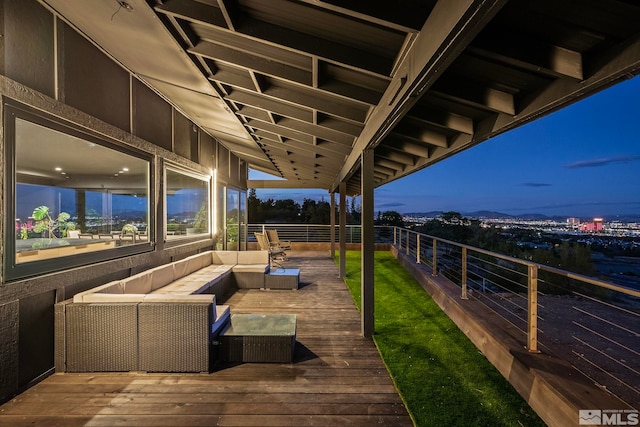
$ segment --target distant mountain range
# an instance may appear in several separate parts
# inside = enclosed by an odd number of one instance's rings
[[[483,219],[511,219],[516,220],[518,219],[531,221],[544,220],[564,221],[570,216],[558,215],[550,216],[537,213],[533,213],[514,215],[494,211],[482,210],[481,211],[467,212],[461,212],[461,215],[468,218]],[[640,215],[617,215],[604,217],[606,221],[618,220],[624,222],[640,222]],[[431,212],[409,213],[402,214],[406,216],[416,217],[435,218],[441,216],[445,211],[429,211]],[[584,221],[592,220],[592,217],[577,217]]]

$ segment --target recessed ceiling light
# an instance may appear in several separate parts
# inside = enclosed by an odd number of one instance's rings
[[[125,167],[122,169],[124,172],[128,172],[129,170],[129,168]]]
[[[54,170],[56,171],[60,171],[63,169],[60,167],[55,167]]]

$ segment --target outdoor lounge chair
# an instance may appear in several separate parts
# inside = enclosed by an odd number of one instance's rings
[[[269,257],[271,262],[277,266],[282,268],[281,263],[287,260],[287,256],[284,250],[277,246],[270,245],[267,235],[263,233],[258,233],[254,233],[257,240],[261,250],[269,251]]]
[[[291,241],[283,241],[279,239],[277,230],[275,229],[270,229],[265,231],[268,238],[270,244],[273,245],[279,246],[282,250],[290,250],[291,248]]]

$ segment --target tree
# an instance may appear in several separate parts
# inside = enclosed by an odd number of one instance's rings
[[[351,206],[349,214],[347,218],[347,223],[350,224],[360,224],[361,222],[361,206],[356,203],[356,197],[352,197],[351,200]]]
[[[311,199],[304,199],[302,208],[303,216],[303,222],[311,224],[330,224],[330,204],[323,200],[317,202]]]
[[[264,222],[264,215],[262,207],[262,202],[257,197],[256,193],[256,189],[253,188],[249,190],[249,192],[247,201],[248,221],[254,223],[260,223]]]
[[[404,222],[401,214],[395,211],[386,211],[379,214],[376,223],[378,225],[397,226],[404,227]]]

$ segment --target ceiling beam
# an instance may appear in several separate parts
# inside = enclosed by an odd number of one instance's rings
[[[419,30],[420,24],[433,6],[436,0],[404,3],[401,8],[389,9],[385,2],[353,2],[347,3],[350,9],[347,9],[334,5],[329,2],[314,0],[300,0],[300,2],[310,4],[315,7],[319,5],[323,8],[351,16],[360,20],[367,21],[378,25],[396,28],[397,30],[407,32]]]
[[[329,61],[343,64],[383,76],[388,75],[393,64],[393,58],[386,57],[378,53],[371,52],[331,41],[329,37],[316,37],[302,32],[296,31],[245,16],[241,26],[236,30],[249,36],[261,39],[287,47],[295,51],[300,51]]]
[[[196,2],[188,0],[172,0],[163,4],[156,5],[154,8],[157,12],[177,18],[189,20],[197,20],[204,23],[224,28],[228,28],[224,14],[220,8],[207,5],[201,2]]]
[[[546,43],[542,40],[518,35],[503,26],[493,25],[489,31],[485,30],[474,40],[468,51],[473,54],[531,71],[553,77],[567,77],[579,80],[583,80],[583,64],[582,53]],[[508,39],[503,36],[507,33],[511,35]]]
[[[383,97],[366,122],[364,130],[357,140],[354,149],[340,172],[335,179],[331,189],[335,191],[343,180],[347,179],[356,166],[363,150],[377,145],[417,101],[422,94],[431,86],[479,32],[507,2],[507,0],[440,0],[435,6],[422,28],[411,48],[400,65]]]
[[[277,117],[274,124],[283,128],[290,129],[294,131],[305,133],[311,137],[316,137],[351,147],[354,141],[354,137],[325,127],[285,117]],[[267,121],[267,111],[245,106],[237,113],[246,118],[248,122],[252,119]]]
[[[401,134],[391,133],[388,137],[385,145],[397,150],[407,153],[414,156],[429,158],[430,154],[429,147],[420,140],[414,139]]]
[[[274,148],[297,152],[300,151],[305,151],[311,154],[317,154],[329,157],[343,159],[349,152],[348,148],[340,152],[340,147],[345,147],[329,143],[312,145],[291,139],[283,142],[276,140],[266,138],[260,141],[264,146],[273,146]],[[261,136],[261,132],[256,132],[256,135]]]
[[[406,168],[403,164],[392,161],[384,158],[380,158],[377,156],[375,163],[377,165],[392,169],[396,171],[402,171]]]
[[[455,78],[449,77],[445,79],[441,79],[433,85],[429,93],[432,96],[436,96],[456,102],[465,104],[489,111],[513,115],[516,113],[514,96],[510,93],[500,90],[482,85],[476,82],[470,82],[461,76]]]
[[[301,106],[317,110],[349,119],[357,122],[364,123],[369,107],[364,104],[355,103],[355,101],[340,97],[318,89],[303,87],[290,88],[283,84],[277,84],[285,82],[275,82],[263,92],[263,94]]]
[[[313,111],[309,108],[283,103],[279,101],[254,92],[249,92],[241,90],[233,90],[226,98],[237,103],[258,108],[278,114],[311,123],[313,122]]]
[[[420,126],[416,126],[406,121],[403,121],[394,128],[393,132],[427,144],[445,148],[448,148],[448,143],[447,136],[441,133]]]
[[[413,166],[415,163],[415,157],[406,153],[403,151],[397,150],[392,147],[386,145],[385,147],[379,146],[376,150],[376,155],[385,159],[387,159],[395,163],[401,164],[405,166]]]
[[[442,110],[438,110],[424,106],[416,105],[410,111],[405,118],[413,122],[445,129],[449,129],[458,132],[469,134],[473,134],[474,126],[473,119],[471,118],[458,115]]]
[[[309,69],[294,67],[284,63],[278,62],[277,58],[271,58],[240,51],[229,47],[205,41],[202,41],[194,47],[187,50],[190,53],[196,56],[203,57],[243,67],[250,70],[270,76],[277,77],[294,82],[310,86],[312,83],[311,62],[309,58]]]
[[[528,99],[524,99],[519,103],[523,106],[516,116],[501,114],[478,123],[474,143],[482,141],[550,113],[606,88],[622,80],[631,78],[640,73],[640,34],[618,46],[612,46],[608,51],[602,52],[602,59],[592,57],[593,68],[591,76],[581,82],[574,79],[558,79]]]

